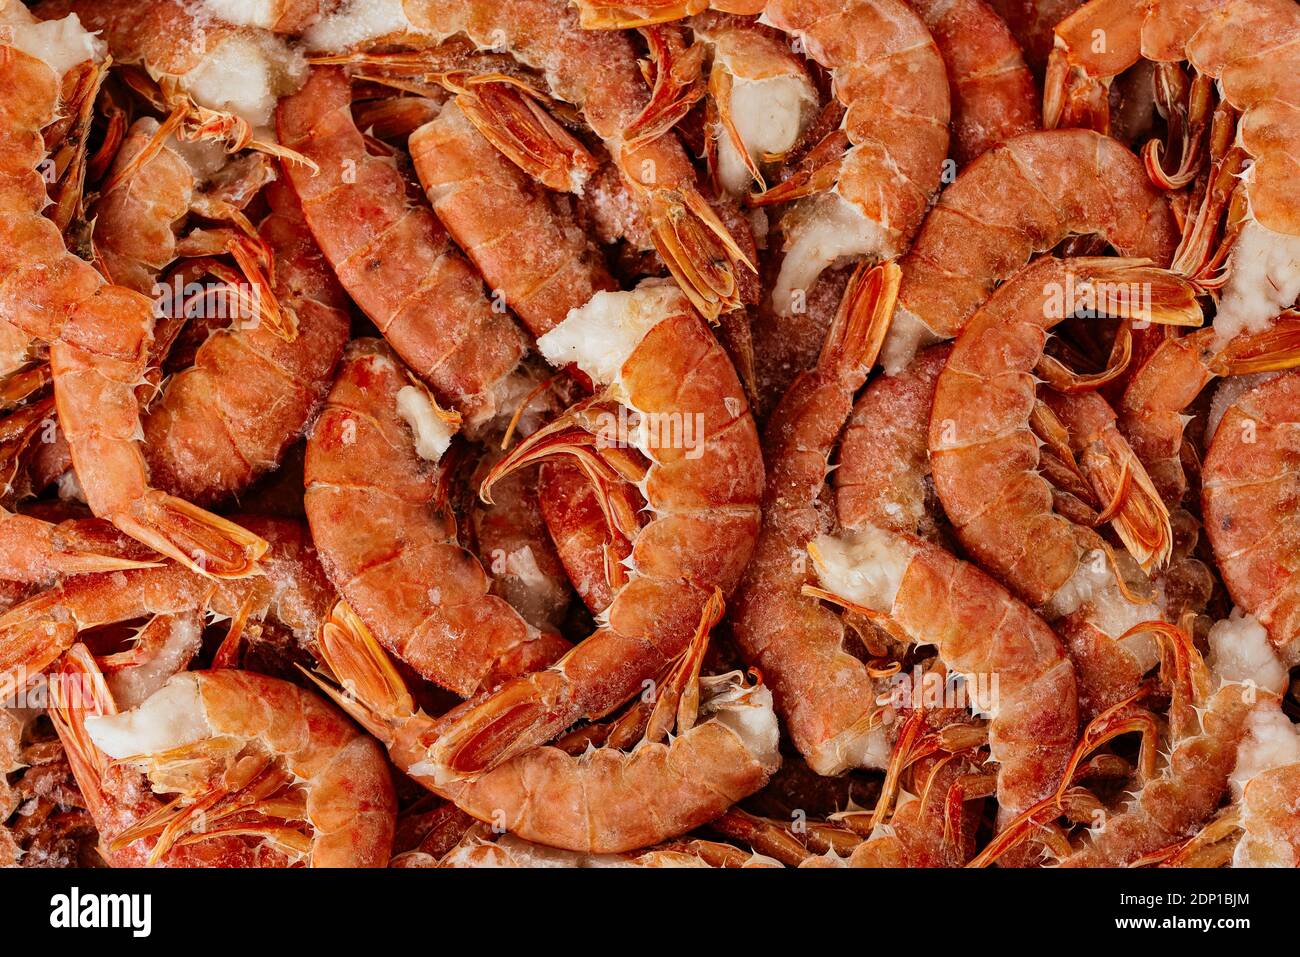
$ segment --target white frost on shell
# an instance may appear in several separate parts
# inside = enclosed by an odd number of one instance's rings
[[[59,500],[65,502],[72,501],[87,504],[87,498],[74,469],[70,468],[57,479],[57,493]]]
[[[771,691],[765,686],[745,688],[740,671],[722,675],[701,677],[700,681],[701,691],[701,715],[706,716],[727,728],[739,739],[746,750],[757,762],[766,767],[775,768],[780,765],[779,742],[779,730]]]
[[[881,350],[881,362],[887,375],[895,375],[905,370],[919,350],[941,340],[916,314],[901,305],[897,305]]]
[[[865,255],[882,256],[891,252],[888,234],[853,205],[832,191],[797,205],[785,218],[783,226],[786,232],[785,253],[772,294],[772,308],[780,315],[791,316],[799,291],[805,298],[822,271],[841,260]]]
[[[732,122],[751,160],[761,164],[764,154],[783,154],[793,147],[817,106],[817,94],[810,81],[804,75],[786,75],[755,79],[733,77],[730,111]],[[722,129],[718,138],[718,169],[721,183],[730,194],[738,197],[748,192],[753,184],[751,175],[731,137]]]
[[[402,0],[348,0],[339,10],[325,17],[310,27],[302,36],[307,49],[315,51],[340,51],[389,34],[414,29],[405,14]]]
[[[1229,275],[1220,300],[1214,322],[1217,337],[1222,343],[1243,332],[1258,333],[1269,328],[1278,313],[1294,304],[1300,294],[1300,235],[1287,235],[1270,230],[1253,219],[1248,219],[1233,247],[1229,259]]]
[[[202,6],[215,16],[233,25],[267,29],[273,26],[277,18],[277,3],[273,0],[201,0]]]
[[[893,750],[886,729],[879,724],[864,731],[851,728],[823,743],[806,757],[810,768],[821,776],[834,776],[852,769],[862,768],[883,769],[887,767]]]
[[[186,672],[174,676],[158,691],[136,708],[113,715],[87,717],[85,723],[86,731],[97,748],[112,758],[119,759],[151,754],[195,743],[210,737],[211,732],[195,674]]]
[[[1213,395],[1207,419],[1207,425],[1204,440],[1207,446],[1213,439],[1225,413],[1246,393],[1282,373],[1276,372],[1263,372],[1244,375],[1226,377],[1220,381]]]
[[[573,362],[597,384],[606,385],[616,382],[624,365],[648,333],[663,320],[691,307],[675,283],[647,279],[630,292],[597,292],[585,305],[571,309],[564,320],[537,340],[538,351],[553,365],[559,368]]]
[[[1159,657],[1159,646],[1151,632],[1143,631],[1118,640],[1128,632],[1144,622],[1162,620],[1163,597],[1158,590],[1154,601],[1147,603],[1129,601],[1120,589],[1113,570],[1108,561],[1094,561],[1091,555],[1079,564],[1071,577],[1062,585],[1044,608],[1044,616],[1050,622],[1082,609],[1091,625],[1120,644],[1144,671],[1155,665]]]
[[[422,458],[431,462],[438,462],[449,446],[456,431],[455,426],[438,412],[426,390],[413,385],[408,385],[399,390],[396,397],[396,407],[398,415],[410,428],[414,436],[416,453]]]
[[[195,68],[180,78],[181,85],[199,104],[214,110],[235,113],[260,130],[270,125],[277,99],[295,91],[306,78],[307,64],[301,51],[286,44],[281,38],[268,34],[251,35],[235,34],[223,40],[211,49]]]
[[[550,580],[541,570],[531,546],[525,544],[523,547],[511,552],[506,556],[505,569],[507,574],[513,577],[529,588],[544,593],[550,592]]]
[[[1233,795],[1239,799],[1248,781],[1266,771],[1300,762],[1300,731],[1279,708],[1264,708],[1253,711],[1247,720],[1247,731],[1238,747],[1236,765],[1230,779]]]
[[[12,46],[45,62],[60,78],[72,67],[89,60],[98,61],[102,59],[107,47],[98,37],[83,28],[76,13],[58,20],[39,21],[20,4],[10,3],[4,13],[6,23],[12,31]]]
[[[1208,636],[1211,653],[1210,666],[1214,674],[1223,682],[1252,682],[1258,687],[1280,695],[1287,687],[1288,671],[1277,657],[1264,626],[1253,616],[1234,609],[1229,618],[1221,620],[1212,626]]]
[[[815,555],[816,570],[823,587],[835,594],[858,604],[887,614],[892,610],[894,601],[913,553],[913,549],[896,536],[872,526],[867,526],[840,537],[818,535],[810,549]]]

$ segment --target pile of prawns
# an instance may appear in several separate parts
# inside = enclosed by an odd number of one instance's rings
[[[0,0],[0,689],[0,860],[42,866],[1296,866],[1300,857],[1300,435],[1300,7],[1292,0],[101,0]]]

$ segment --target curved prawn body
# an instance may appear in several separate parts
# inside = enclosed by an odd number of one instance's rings
[[[791,739],[817,774],[837,774],[851,767],[884,766],[890,748],[882,730],[875,683],[866,666],[845,649],[846,627],[841,617],[801,591],[811,576],[802,552],[823,526],[818,506],[832,448],[850,412],[853,395],[864,382],[884,336],[898,287],[898,267],[890,263],[852,280],[817,368],[798,377],[768,420],[763,447],[769,472],[764,501],[762,532],[733,604],[732,634],[742,655],[769,682]]]
[[[1297,166],[1295,144],[1300,137],[1300,102],[1292,81],[1300,65],[1300,10],[1288,0],[1208,0],[1193,3],[1168,0],[1092,0],[1059,24],[1045,88],[1044,115],[1046,126],[1068,123],[1103,125],[1108,121],[1106,93],[1112,79],[1141,59],[1172,66],[1188,60],[1197,76],[1214,81],[1225,103],[1237,114],[1236,143],[1252,161],[1236,185],[1235,223],[1230,226],[1232,250],[1214,324],[1222,338],[1263,330],[1277,313],[1293,304],[1300,293],[1300,206],[1293,197]],[[1194,276],[1203,264],[1221,259],[1206,242],[1205,260],[1192,263]],[[1197,155],[1191,143],[1183,143],[1183,163]],[[1102,50],[1091,39],[1098,29],[1108,38]]]
[[[1269,380],[1240,396],[1221,418],[1202,468],[1202,505],[1206,529],[1222,578],[1235,602],[1258,619],[1268,631],[1271,641],[1288,663],[1294,663],[1300,653],[1300,517],[1297,513],[1296,475],[1300,444],[1300,373],[1290,371]]]
[[[86,719],[118,715],[117,705],[91,654],[83,645],[74,645],[59,662],[49,714],[63,746],[79,790],[98,832],[100,855],[113,867],[142,867],[157,864],[173,867],[253,867],[282,865],[284,858],[268,848],[250,843],[237,836],[211,835],[196,843],[174,843],[160,859],[153,860],[158,838],[152,835],[118,845],[117,838],[138,824],[164,812],[168,806],[151,792],[147,779],[137,770],[112,761],[90,738],[86,730]]]
[[[514,58],[541,73],[553,98],[577,106],[592,131],[601,139],[650,223],[654,246],[696,308],[710,319],[741,305],[742,270],[754,269],[700,191],[693,166],[675,135],[663,135],[646,142],[630,141],[625,133],[644,111],[648,95],[632,44],[621,33],[581,30],[575,12],[561,0],[495,0],[469,7],[458,0],[405,0],[403,7],[411,26],[440,40],[462,33],[480,47],[505,48]],[[578,192],[591,172],[590,156],[574,161],[571,150],[537,150],[528,138],[548,140],[557,135],[533,122],[522,143],[503,114],[484,105],[476,112],[480,129],[532,174]],[[558,165],[540,165],[535,157],[558,153],[565,157]]]
[[[709,630],[721,615],[721,601],[716,594],[707,602],[694,638],[671,665],[656,693],[642,742],[628,754],[606,746],[575,756],[555,747],[533,748],[469,780],[446,780],[440,772],[436,743],[447,723],[416,710],[403,682],[359,620],[341,605],[322,631],[319,648],[336,679],[350,689],[348,694],[331,690],[335,700],[386,746],[393,761],[425,787],[451,800],[472,816],[526,840],[581,853],[616,853],[653,845],[712,820],[736,801],[761,788],[779,765],[778,732],[768,690],[746,686],[738,673],[702,678],[698,674]],[[661,740],[676,724],[677,734],[669,743]]]
[[[213,502],[242,491],[281,462],[287,448],[301,436],[323,401],[351,329],[346,298],[309,234],[295,196],[287,187],[274,183],[265,190],[272,211],[258,226],[258,234],[276,263],[271,289],[280,310],[289,312],[296,332],[290,340],[264,319],[238,321],[211,334],[196,351],[193,365],[170,377],[144,419],[145,451],[151,474],[163,488],[196,502]]]
[[[707,13],[688,22],[695,38],[713,46],[713,70],[709,85],[719,113],[718,157],[722,183],[736,196],[751,182],[766,189],[759,167],[764,160],[778,159],[793,146],[817,107],[817,94],[803,65],[782,42],[756,28],[753,21]],[[949,149],[958,165],[964,165],[1004,139],[1039,127],[1037,89],[1011,32],[982,0],[961,0],[957,3],[932,0],[909,0],[908,6],[923,20],[944,62],[950,85],[952,142]],[[768,118],[779,103],[781,122],[773,123]]]
[[[1137,861],[1140,857],[1182,840],[1212,812],[1223,795],[1252,706],[1240,687],[1226,687],[1205,702],[1200,733],[1191,733],[1171,746],[1169,763],[1159,776],[1146,783],[1131,802],[1106,819],[1103,830],[1061,862],[1063,867],[1122,866]]]
[[[94,237],[96,252],[110,281],[148,295],[161,272],[177,258],[177,228],[191,210],[196,185],[194,173],[184,158],[165,143],[152,148],[161,127],[155,119],[146,116],[136,121],[128,130],[93,209],[96,222]]]
[[[144,618],[177,617],[202,608],[242,624],[272,617],[302,640],[310,639],[333,599],[333,591],[317,563],[314,550],[301,523],[249,517],[246,522],[273,545],[257,575],[229,581],[214,581],[174,563],[95,574],[81,574],[66,578],[0,615],[0,681],[11,687],[20,687],[30,677],[40,673],[73,644],[79,631]]]
[[[178,305],[160,299],[167,284],[156,282],[179,255],[196,258],[217,250],[234,253],[240,265],[252,264],[258,271],[248,279],[260,279],[265,251],[257,248],[254,229],[242,212],[261,187],[275,178],[273,163],[262,154],[246,153],[234,160],[210,144],[185,144],[173,127],[144,116],[127,129],[92,209],[94,220],[93,243],[97,261],[110,280],[161,300],[157,311],[161,317],[180,319]],[[189,213],[230,224],[225,229],[195,229],[186,238],[179,235]],[[287,336],[292,332],[273,308],[258,302],[259,310]],[[197,274],[201,265],[211,268],[207,256],[192,264],[189,273]],[[259,292],[271,297],[269,282],[262,282]]]
[[[908,367],[894,376],[879,376],[864,389],[854,406],[840,443],[839,464],[833,475],[838,519],[845,528],[854,529],[867,525],[913,534],[931,541],[938,540],[937,509],[932,486],[927,435],[937,381],[948,360],[952,345],[941,344],[922,351]]]
[[[1150,643],[1140,634],[1128,645],[1129,629],[1144,618],[1161,616],[1159,607],[1134,604],[1108,573],[1109,547],[1092,526],[1108,519],[1134,562],[1150,575],[1170,561],[1173,539],[1169,515],[1136,456],[1118,431],[1114,413],[1096,393],[1038,398],[1035,375],[1050,328],[1085,305],[1096,315],[1108,314],[1187,324],[1201,321],[1192,286],[1163,270],[1115,258],[1058,260],[1045,256],[1005,283],[973,317],[956,343],[936,386],[929,431],[930,459],[936,491],[964,549],[1024,600],[1053,619],[1067,615],[1063,632],[1080,656],[1081,697],[1088,716],[1133,692],[1137,680],[1153,662]],[[1096,512],[1071,507],[1083,496],[1099,504]],[[1141,289],[1149,294],[1145,306],[1128,293]]]
[[[1063,426],[1049,404],[1045,411],[1036,396],[1034,371],[1041,363],[1047,332],[1065,317],[1073,315],[1090,295],[1095,314],[1149,316],[1152,321],[1191,324],[1201,321],[1194,289],[1169,272],[1115,258],[1057,260],[1047,256],[1022,271],[999,289],[967,325],[937,382],[930,424],[930,453],[936,490],[960,539],[973,555],[1036,607],[1047,606],[1075,572],[1085,553],[1100,546],[1100,537],[1053,510],[1052,484],[1039,474],[1040,456],[1034,421],[1048,416]],[[1074,406],[1077,427],[1072,434],[1083,456],[1095,455],[1090,469],[1113,495],[1127,472],[1128,491],[1113,524],[1135,560],[1148,572],[1167,562],[1172,545],[1168,515],[1137,460],[1114,427],[1114,416],[1097,395],[1086,393],[1056,407]],[[1152,290],[1147,307],[1126,291],[1142,288]],[[1095,406],[1090,412],[1079,408],[1080,402]]]
[[[1224,343],[1213,328],[1163,342],[1130,379],[1119,406],[1121,429],[1146,468],[1166,503],[1173,507],[1183,500],[1189,488],[1182,461],[1183,433],[1188,419],[1184,412],[1214,378],[1277,370],[1293,364],[1300,333],[1300,316],[1282,316],[1269,331],[1259,335],[1244,334]]]
[[[5,123],[9,148],[5,152],[8,173],[0,200],[6,210],[10,244],[15,253],[0,281],[0,301],[10,320],[27,332],[50,343],[50,360],[59,419],[91,511],[160,553],[216,578],[249,575],[267,544],[236,525],[151,487],[139,438],[141,430],[135,387],[143,380],[153,336],[152,302],[128,288],[107,284],[91,266],[68,251],[57,228],[40,214],[45,202],[44,182],[36,169],[44,153],[39,131],[57,114],[59,78],[47,62],[7,45],[0,53],[0,71],[12,92]]]
[[[557,209],[544,189],[503,156],[476,128],[453,99],[443,106],[438,118],[414,131],[408,139],[412,162],[436,215],[492,288],[536,337],[545,334],[561,322],[570,309],[585,305],[596,292],[618,288],[593,246],[570,216]]]
[[[336,709],[311,692],[275,678],[237,670],[178,673],[140,706],[119,714],[85,647],[78,645],[65,656],[58,675],[68,687],[56,694],[55,722],[101,834],[101,843],[114,866],[256,866],[381,867],[387,865],[396,819],[396,800],[383,750]],[[89,709],[68,692],[89,686],[93,691]],[[167,804],[154,797],[138,776],[141,771],[156,793],[177,795]]]
[[[1147,181],[1140,159],[1119,142],[1085,129],[1025,133],[993,148],[962,170],[931,210],[907,255],[901,261],[903,278],[898,307],[883,354],[886,370],[892,374],[904,368],[920,344],[956,337],[997,286],[1031,260],[1071,235],[1098,234],[1122,256],[1148,259],[1161,266],[1168,264],[1178,243],[1178,230],[1165,197]]]
[[[455,428],[455,420],[440,412],[387,346],[364,338],[351,344],[307,445],[304,503],[312,532],[331,580],[388,649],[423,675],[464,697],[553,662],[568,646],[554,631],[538,631],[501,597],[490,593],[492,583],[476,556],[461,546],[436,463]],[[378,477],[374,463],[387,463]]]
[[[923,20],[902,0],[770,0],[766,3],[716,3],[707,5],[725,13],[762,14],[764,22],[798,41],[806,55],[830,72],[836,97],[846,112],[839,128],[821,142],[788,180],[754,197],[756,203],[771,204],[800,200],[783,221],[785,256],[771,297],[774,309],[788,316],[825,268],[844,257],[865,256],[873,260],[894,258],[905,250],[939,187],[948,148],[950,108],[944,62]],[[644,25],[702,12],[706,4],[674,3],[633,4],[582,2],[584,26],[609,28]]]
[[[951,154],[959,167],[967,164],[992,147],[1019,134],[1040,128],[1037,88],[1015,36],[985,0],[907,0],[928,28],[944,61],[951,88],[952,136]]]
[[[922,19],[900,0],[771,0],[763,10],[765,21],[800,42],[809,57],[830,71],[837,99],[846,108],[842,126],[816,149],[811,162],[785,182],[761,195],[764,203],[800,200],[784,219],[785,255],[772,294],[773,306],[784,315],[790,312],[799,290],[806,293],[822,270],[843,257],[864,256],[874,259],[893,259],[907,249],[938,189],[948,148],[950,111],[945,65]]]
[[[1278,714],[1279,693],[1285,686],[1285,669],[1276,661],[1260,625],[1235,615],[1230,622],[1219,622],[1209,635],[1214,657],[1208,669],[1186,635],[1174,650],[1169,729],[1164,762],[1158,770],[1145,759],[1140,788],[1100,821],[1101,825],[1060,863],[1064,866],[1123,866],[1138,862],[1150,854],[1162,859],[1161,849],[1184,843],[1214,811],[1243,763],[1239,758],[1260,718]],[[1085,732],[1077,756],[1082,758],[1084,749],[1135,728],[1125,721],[1127,705],[1120,705],[1098,718]]]
[[[632,292],[601,292],[538,342],[541,353],[557,366],[573,362],[605,391],[597,399],[581,404],[519,444],[497,466],[480,493],[490,499],[492,482],[513,470],[553,456],[576,463],[600,493],[602,510],[610,527],[630,543],[627,577],[600,618],[600,627],[550,668],[515,680],[458,710],[430,755],[440,780],[471,779],[506,759],[550,739],[581,718],[599,719],[626,701],[685,647],[714,588],[727,594],[741,578],[758,533],[763,469],[757,434],[742,386],[724,351],[681,291],[671,284],[647,280]],[[637,511],[649,514],[643,526]]]
[[[996,787],[1001,825],[1055,791],[1065,770],[1077,735],[1078,715],[1075,671],[1058,638],[1041,618],[977,568],[924,541],[869,526],[840,538],[820,536],[808,547],[826,593],[887,621],[890,631],[916,644],[933,644],[949,670],[965,675],[974,707],[989,718],[988,736],[991,759],[999,763]]]
[[[596,293],[618,288],[601,258],[569,213],[561,209],[533,179],[504,157],[473,125],[454,99],[445,104],[437,118],[413,132],[409,141],[413,164],[437,216],[480,271],[489,286],[513,311],[534,336],[544,335],[561,322],[571,309],[585,306]],[[622,538],[609,536],[594,488],[575,470],[560,463],[547,463],[538,475],[542,509],[560,556],[579,592],[594,612],[602,611],[625,572],[617,564],[627,558],[628,549],[619,548]]]
[[[350,113],[350,83],[342,69],[313,66],[306,84],[297,94],[280,100],[276,121],[282,141],[319,165],[320,173],[296,164],[284,163],[284,172],[301,201],[303,213],[316,241],[344,287],[408,366],[435,390],[439,400],[460,411],[472,427],[500,412],[501,393],[526,350],[522,335],[505,312],[494,309],[480,278],[427,207],[408,203],[406,181],[392,164],[369,153]]]

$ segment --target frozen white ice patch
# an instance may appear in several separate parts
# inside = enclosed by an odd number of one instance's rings
[[[114,715],[88,717],[85,722],[86,730],[96,747],[112,758],[118,759],[155,753],[195,743],[209,737],[210,731],[198,686],[198,678],[192,673],[181,673],[174,676],[158,691],[137,708]]]
[[[701,712],[733,732],[756,761],[766,767],[774,768],[780,765],[779,744],[779,729],[770,690],[765,686],[744,688],[739,671],[726,675],[701,677]]]
[[[785,253],[772,294],[772,307],[780,315],[792,315],[801,300],[806,301],[809,290],[823,270],[841,260],[864,255],[883,256],[891,253],[889,235],[853,205],[834,192],[828,192],[808,201],[801,202],[786,216],[783,225],[786,237]]]
[[[98,61],[102,59],[107,48],[100,39],[83,28],[76,13],[58,20],[38,21],[18,4],[12,2],[7,13],[9,26],[13,35],[12,46],[44,61],[60,78],[72,67],[89,60]]]
[[[913,549],[895,535],[871,526],[867,526],[841,537],[819,535],[809,547],[822,587],[836,595],[863,606],[886,613],[890,611],[913,553]]]
[[[304,33],[303,40],[308,50],[339,51],[393,33],[413,30],[403,8],[403,0],[346,0],[340,9],[320,20]]]
[[[282,5],[274,0],[201,0],[202,4],[209,12],[228,23],[239,26],[246,26],[269,30],[279,17],[278,9]]]
[[[559,368],[573,362],[596,383],[606,385],[617,380],[624,364],[649,332],[663,320],[690,309],[689,302],[674,283],[647,279],[630,292],[597,292],[585,305],[572,309],[561,323],[537,340],[538,351],[553,365]]]
[[[1221,380],[1213,395],[1208,415],[1205,439],[1207,443],[1212,440],[1225,413],[1247,392],[1280,374],[1276,372],[1264,372],[1252,374],[1227,377]]]
[[[399,390],[396,397],[397,414],[411,429],[415,439],[416,452],[422,458],[436,463],[446,451],[456,431],[456,420],[437,409],[427,391],[414,385],[409,385]]]
[[[1229,277],[1222,294],[1214,321],[1217,338],[1224,342],[1244,332],[1257,333],[1266,330],[1280,312],[1294,304],[1300,294],[1300,235],[1288,235],[1272,231],[1253,220],[1248,220],[1232,249],[1229,259]]]
[[[1252,712],[1247,721],[1247,731],[1238,748],[1237,762],[1230,780],[1234,796],[1239,799],[1247,782],[1258,775],[1275,768],[1300,763],[1300,731],[1279,708],[1263,708]]]
[[[1287,687],[1288,671],[1278,658],[1265,629],[1254,616],[1234,609],[1229,618],[1219,621],[1212,626],[1208,636],[1211,652],[1211,670],[1224,682],[1252,682],[1258,687],[1279,694]]]
[[[915,314],[902,305],[897,305],[881,350],[881,361],[887,375],[895,375],[905,370],[919,350],[941,339]]]
[[[850,728],[816,748],[808,757],[808,764],[818,775],[833,776],[855,768],[885,769],[893,751],[884,726],[877,725],[864,730]]]
[[[198,65],[181,79],[181,84],[198,104],[217,111],[233,113],[259,128],[269,126],[278,97],[293,93],[305,79],[308,65],[301,51],[289,47],[281,38],[268,34],[249,35],[235,34],[218,43]]]
[[[760,79],[734,78],[730,106],[731,120],[748,156],[757,164],[765,154],[784,154],[794,145],[817,106],[816,91],[804,76],[786,75]],[[719,175],[724,188],[733,195],[746,194],[753,184],[751,174],[730,135],[723,131],[718,140]]]
[[[203,631],[198,620],[187,615],[166,622],[167,632],[159,649],[140,664],[120,669],[104,677],[118,707],[128,709],[138,706],[163,687],[168,679],[182,669],[199,650]]]

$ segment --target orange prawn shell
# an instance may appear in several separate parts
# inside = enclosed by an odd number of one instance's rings
[[[476,130],[453,100],[445,105],[439,117],[414,131],[408,140],[412,161],[437,215],[488,282],[536,337],[544,334],[564,319],[569,309],[584,305],[595,292],[618,288],[590,241],[569,217],[554,207],[548,194],[510,162]]]
[[[611,712],[682,652],[715,588],[729,595],[745,569],[758,533],[763,482],[762,458],[752,415],[735,369],[706,325],[681,294],[671,312],[648,331],[623,365],[610,393],[640,415],[663,415],[691,426],[703,442],[641,450],[651,462],[640,485],[652,519],[637,532],[630,561],[634,575],[615,595],[602,625],[551,668],[506,683],[489,695],[470,702],[447,717],[430,760],[452,776],[475,777],[512,756],[549,740],[581,717],[598,718]]]
[[[1300,164],[1290,147],[1300,136],[1300,99],[1294,94],[1294,79],[1300,60],[1300,8],[1287,0],[1093,0],[1057,26],[1057,46],[1069,65],[1095,78],[1111,79],[1142,57],[1165,62],[1187,60],[1204,75],[1218,79],[1225,99],[1242,115],[1239,133],[1242,144],[1255,159],[1255,167],[1245,184],[1254,217],[1266,228],[1289,235],[1300,235],[1300,206],[1294,202],[1292,185],[1300,174]],[[1091,38],[1100,29],[1108,39],[1099,52]]]
[[[412,382],[394,353],[375,339],[354,340],[308,441],[304,473],[306,513],[330,578],[388,649],[428,678],[466,697],[507,678],[552,662],[568,645],[554,633],[537,631],[490,589],[491,582],[477,558],[456,541],[456,524],[442,497],[438,469],[418,456],[409,429],[397,414],[397,393]],[[381,477],[375,474],[375,462],[387,463]]]
[[[1079,731],[1075,671],[1057,636],[1041,619],[974,566],[954,558],[939,547],[907,536],[902,537],[915,550],[896,595],[890,617],[909,634],[920,635],[938,647],[940,657],[952,670],[967,674],[997,675],[997,706],[988,730],[993,758],[1000,762],[997,786],[1001,820],[1006,820],[1056,790]]]
[[[1070,234],[1099,232],[1124,256],[1149,259],[1161,266],[1168,264],[1178,243],[1178,231],[1165,197],[1148,181],[1141,160],[1119,142],[1088,130],[1057,130],[1022,134],[990,150],[963,170],[930,212],[910,252],[902,259],[903,281],[899,296],[899,306],[917,317],[938,338],[954,338],[998,284],[1027,263],[1035,253],[1048,250]]]
[[[1264,624],[1274,644],[1286,655],[1294,656],[1300,634],[1300,523],[1296,476],[1300,468],[1300,373],[1292,371],[1269,380],[1241,396],[1223,415],[1206,456],[1202,473],[1202,500],[1205,528],[1224,581],[1237,605],[1254,614]]]
[[[168,146],[163,145],[157,152],[138,165],[127,179],[101,195],[94,207],[96,248],[111,280],[145,294],[149,294],[160,271],[176,258],[176,227],[189,211],[195,185],[194,178],[187,163]],[[133,163],[158,132],[158,123],[150,118],[141,118],[130,127],[108,175],[110,180],[121,170]]]
[[[481,278],[455,247],[429,208],[407,202],[407,182],[395,166],[366,152],[364,137],[350,114],[350,81],[341,68],[314,67],[300,92],[282,99],[277,108],[277,128],[284,144],[319,163],[320,174],[297,163],[283,162],[284,173],[301,201],[303,213],[317,242],[344,287],[412,370],[435,389],[440,399],[477,422],[498,412],[495,388],[513,371],[526,350],[523,337],[508,315],[492,307]]]
[[[284,681],[251,672],[224,670],[194,674],[208,726],[215,736],[228,736],[259,742],[284,762],[306,791],[306,812],[315,831],[310,860],[312,866],[380,867],[387,864],[396,822],[396,801],[385,755],[377,741],[359,731],[341,712],[315,694]]]
[[[192,366],[172,376],[143,420],[147,461],[158,485],[195,503],[214,502],[242,490],[281,461],[288,446],[299,438],[321,405],[351,330],[346,299],[309,235],[295,197],[288,188],[275,182],[266,189],[273,210],[259,226],[259,234],[276,260],[274,295],[298,317],[294,341],[287,341],[262,322],[244,324],[238,320],[231,328],[216,331],[198,348]]]
[[[471,783],[440,788],[464,810],[483,821],[499,825],[520,837],[567,849],[597,853],[621,852],[644,847],[707,823],[766,783],[773,770],[740,744],[734,733],[711,721],[700,724],[668,743],[643,744],[629,755],[601,748],[577,759],[553,747],[539,748],[484,774]]]

